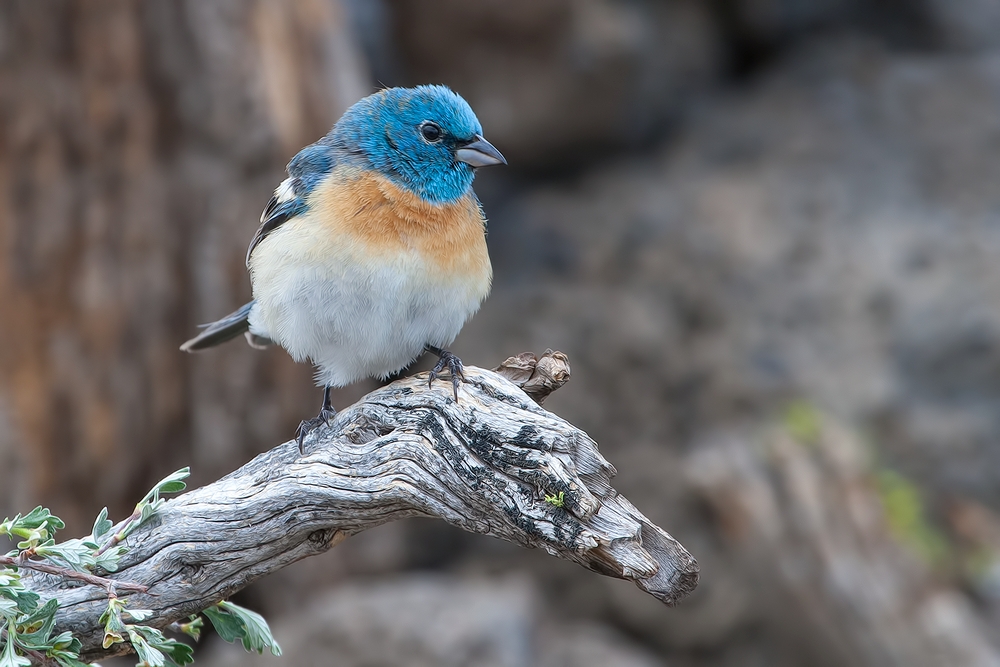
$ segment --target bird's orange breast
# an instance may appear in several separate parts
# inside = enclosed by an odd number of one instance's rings
[[[334,243],[350,243],[366,255],[390,257],[415,252],[428,264],[443,275],[483,278],[488,283],[491,277],[491,269],[485,240],[485,219],[477,201],[471,192],[453,203],[436,204],[424,201],[419,196],[396,185],[381,175],[357,169],[339,168],[313,190],[308,199],[310,217],[316,220]]]

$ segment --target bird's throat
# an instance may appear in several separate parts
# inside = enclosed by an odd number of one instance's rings
[[[477,200],[471,191],[454,202],[439,204],[426,201],[416,194],[398,186],[385,177],[370,171],[342,168],[335,171],[314,189],[308,200],[308,214],[330,239],[351,239],[371,254],[417,253],[438,270],[448,273],[490,274],[485,239],[485,220]]]

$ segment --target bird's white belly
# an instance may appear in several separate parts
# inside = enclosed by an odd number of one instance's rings
[[[249,316],[252,333],[268,337],[288,351],[298,361],[311,360],[317,367],[317,382],[340,387],[370,376],[384,377],[404,367],[421,354],[425,345],[448,346],[468,319],[476,312],[489,289],[489,278],[439,274],[415,252],[396,253],[389,257],[369,257],[357,247],[344,247],[333,253],[323,253],[322,261],[310,260],[306,252],[295,257],[295,229],[278,229],[255,249],[252,270],[255,305]]]

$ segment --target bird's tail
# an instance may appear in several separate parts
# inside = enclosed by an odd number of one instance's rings
[[[200,334],[184,343],[179,349],[186,352],[197,352],[223,343],[249,331],[249,324],[248,319],[250,311],[255,302],[251,301],[229,315],[215,322],[203,325],[204,329]]]

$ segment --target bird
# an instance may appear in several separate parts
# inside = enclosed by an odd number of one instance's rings
[[[179,348],[186,352],[202,351],[243,335],[252,347],[281,346],[297,362],[311,362],[324,399],[318,416],[301,421],[295,435],[301,453],[308,434],[336,416],[330,390],[372,377],[387,379],[428,351],[438,357],[428,380],[430,386],[447,368],[456,402],[464,376],[462,360],[447,349],[489,294],[493,275],[486,242],[486,215],[472,187],[477,168],[508,163],[501,153],[483,137],[483,128],[468,102],[444,85],[423,85],[411,88],[387,87],[354,103],[324,137],[300,150],[287,165],[287,178],[280,183],[264,209],[246,255],[253,299],[234,312],[202,327],[202,331]]]

